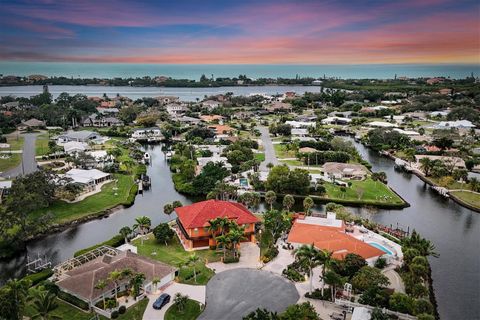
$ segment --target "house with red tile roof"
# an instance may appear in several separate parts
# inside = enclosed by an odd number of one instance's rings
[[[332,219],[330,216],[327,218],[308,217],[296,219],[292,226],[287,240],[295,246],[314,244],[315,248],[332,252],[332,257],[340,260],[344,259],[347,254],[352,253],[362,256],[371,266],[381,256],[385,254],[385,252],[347,233],[344,223],[340,220]]]
[[[260,220],[252,214],[245,206],[239,203],[219,200],[206,200],[186,206],[175,208],[177,216],[177,231],[182,243],[187,250],[203,249],[215,245],[214,235],[209,229],[210,224],[209,221],[219,218],[226,218],[237,223],[241,227],[245,227],[244,235],[247,241],[255,242],[255,225]]]

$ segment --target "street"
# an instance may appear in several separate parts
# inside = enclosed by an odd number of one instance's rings
[[[28,133],[23,135],[24,137],[24,143],[23,147],[22,160],[21,164],[14,168],[6,171],[0,175],[4,178],[10,179],[23,174],[28,174],[33,172],[37,170],[37,164],[35,160],[35,149],[36,133]]]
[[[261,134],[261,138],[264,149],[265,155],[265,159],[260,165],[260,171],[264,172],[268,172],[267,164],[270,163],[277,165],[279,164],[278,160],[276,156],[272,141],[270,137],[269,132],[267,127],[262,126],[257,128],[259,130]]]

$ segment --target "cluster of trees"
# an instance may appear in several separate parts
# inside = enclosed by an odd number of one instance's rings
[[[289,125],[287,124],[281,123],[279,124],[271,124],[269,127],[269,132],[274,135],[276,136],[279,135],[286,136],[290,136],[291,134],[292,127]]]
[[[396,131],[391,130],[387,129],[378,128],[369,131],[366,136],[367,143],[374,149],[378,150],[395,149],[399,150],[409,148],[412,144],[409,137]]]
[[[265,186],[267,190],[271,190],[280,193],[285,194],[289,193],[302,195],[307,194],[310,188],[310,179],[309,174],[307,170],[297,168],[290,170],[288,166],[284,165],[280,165],[278,166],[274,166],[269,172]]]
[[[321,165],[327,162],[334,162],[347,163],[351,158],[350,154],[342,151],[318,151],[320,152],[304,153],[298,153],[298,157],[302,159],[306,165]]]
[[[260,163],[254,156],[252,149],[258,149],[258,142],[248,139],[241,139],[231,144],[226,147],[223,154],[228,160],[228,161],[232,166],[232,172],[236,173],[240,171],[247,171],[253,167],[256,172]]]
[[[307,320],[319,320],[320,318],[312,304],[309,302],[304,302],[304,303],[292,305],[288,307],[285,311],[280,314],[273,312],[267,310],[263,308],[259,308],[256,310],[243,317],[243,320],[296,320],[300,319]]]
[[[236,221],[229,220],[227,217],[219,217],[209,221],[208,229],[212,236],[215,240],[216,247],[222,249],[223,253],[223,262],[232,261],[238,261],[239,257],[237,249],[238,250],[239,243],[246,238],[244,234],[245,228],[238,225]],[[231,256],[227,258],[227,252],[231,252]]]

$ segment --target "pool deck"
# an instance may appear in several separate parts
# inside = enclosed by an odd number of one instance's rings
[[[349,234],[357,239],[369,243],[376,243],[380,246],[390,251],[392,254],[391,256],[400,262],[403,260],[403,254],[402,249],[400,245],[386,238],[379,234],[369,230],[365,233],[360,232],[360,228],[356,226],[354,228],[354,232]]]

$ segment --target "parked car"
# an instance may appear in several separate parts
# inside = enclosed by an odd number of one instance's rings
[[[157,298],[153,304],[153,308],[159,310],[164,306],[170,302],[170,298],[171,298],[169,294],[163,293]]]

